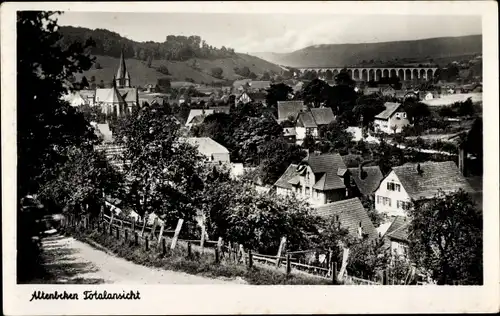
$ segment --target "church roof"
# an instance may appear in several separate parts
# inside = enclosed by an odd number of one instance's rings
[[[117,80],[122,78],[129,79],[130,79],[130,76],[127,69],[126,70],[126,66],[124,58],[123,50],[122,48],[119,67],[117,72],[116,77]]]
[[[113,87],[110,91],[108,95],[105,100],[102,101],[102,102],[110,104],[126,104],[126,102],[125,101],[116,87]]]

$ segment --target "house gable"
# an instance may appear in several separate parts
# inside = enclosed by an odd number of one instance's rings
[[[407,204],[402,203],[410,203],[411,201],[409,194],[407,193],[400,180],[394,171],[391,171],[380,183],[378,187],[375,192],[375,209],[380,213],[386,213],[390,216],[407,216],[406,212],[404,208]]]

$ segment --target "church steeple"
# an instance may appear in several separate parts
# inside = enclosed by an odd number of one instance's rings
[[[130,76],[128,70],[127,70],[124,58],[124,52],[122,47],[119,67],[117,73],[115,77],[115,83],[118,88],[127,88],[131,87],[130,84]]]

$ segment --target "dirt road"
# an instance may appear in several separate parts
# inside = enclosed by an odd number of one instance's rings
[[[232,280],[228,281],[219,279],[212,279],[188,274],[181,272],[171,271],[143,266],[136,264],[103,251],[98,250],[85,243],[81,242],[70,237],[60,236],[54,236],[43,239],[42,243],[44,260],[44,265],[47,275],[43,283],[49,283],[66,284],[70,283],[89,284],[100,284],[104,283],[109,284],[145,284],[149,285],[156,284],[229,284],[242,283],[242,280]]]

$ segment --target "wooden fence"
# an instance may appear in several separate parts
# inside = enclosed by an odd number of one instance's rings
[[[350,276],[346,273],[339,281],[338,276],[337,262],[328,262],[328,268],[310,265],[298,262],[296,255],[315,251],[315,249],[309,250],[285,252],[286,238],[282,238],[277,255],[260,254],[245,248],[240,244],[229,241],[223,241],[221,237],[216,240],[193,239],[191,240],[178,238],[182,225],[182,220],[180,220],[175,230],[166,229],[155,221],[152,226],[144,222],[129,221],[122,219],[114,218],[114,213],[110,216],[101,213],[98,218],[91,219],[87,216],[77,217],[71,216],[63,221],[63,227],[72,227],[78,230],[95,230],[103,234],[107,234],[115,237],[119,240],[124,240],[137,247],[141,246],[147,251],[160,249],[163,254],[167,253],[167,248],[171,250],[185,251],[188,257],[192,257],[194,253],[207,256],[212,256],[216,264],[223,263],[244,264],[250,268],[254,265],[282,270],[289,276],[292,272],[329,280],[334,284],[352,284],[379,285],[383,283]],[[176,246],[182,244],[182,250]]]

